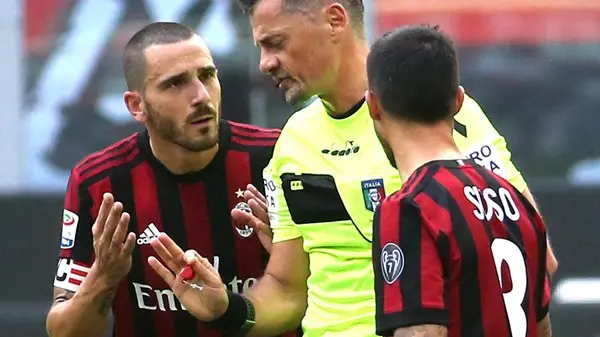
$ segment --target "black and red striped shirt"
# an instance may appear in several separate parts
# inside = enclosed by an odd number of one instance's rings
[[[399,328],[417,325],[434,324],[447,326],[449,337],[533,337],[537,336],[537,323],[547,315],[550,298],[550,287],[545,273],[546,259],[546,231],[542,219],[525,197],[502,178],[471,161],[431,161],[413,173],[401,190],[390,196],[377,209],[374,220],[373,261],[375,276],[376,306],[376,333],[382,336],[391,336]]]
[[[114,337],[216,337],[222,334],[211,330],[185,311],[167,285],[148,265],[147,258],[155,253],[148,241],[159,232],[165,232],[184,249],[194,249],[210,260],[218,270],[229,290],[241,293],[256,281],[262,274],[268,258],[256,234],[246,228],[233,227],[230,212],[243,198],[242,194],[249,182],[263,190],[262,171],[270,159],[279,131],[221,120],[219,130],[219,150],[209,165],[199,172],[180,175],[172,174],[152,155],[147,132],[136,134],[86,158],[72,170],[65,200],[59,269],[54,285],[75,292],[93,262],[93,251],[91,228],[99,209],[103,193],[112,192],[116,200],[123,203],[125,211],[131,214],[129,231],[137,234],[137,244],[133,254],[133,264],[130,272],[118,288],[113,305]]]

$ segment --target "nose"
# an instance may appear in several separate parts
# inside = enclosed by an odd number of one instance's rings
[[[201,80],[197,79],[195,81],[195,85],[192,87],[194,88],[192,94],[192,105],[195,106],[201,104],[205,104],[210,102],[211,101],[211,97],[206,86],[205,85]]]
[[[278,60],[276,56],[274,54],[264,50],[261,50],[260,57],[259,68],[261,72],[265,74],[269,74],[273,72],[273,70],[277,69],[278,65]]]

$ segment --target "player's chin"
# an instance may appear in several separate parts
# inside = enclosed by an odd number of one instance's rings
[[[205,134],[201,135],[197,135],[190,137],[188,137],[186,142],[187,144],[186,148],[193,152],[199,152],[207,150],[213,148],[218,142],[218,132],[216,131]]]

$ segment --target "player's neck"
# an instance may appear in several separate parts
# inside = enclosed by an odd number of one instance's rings
[[[398,130],[390,141],[398,170],[403,180],[408,179],[413,172],[423,165],[431,161],[438,160],[451,160],[465,158],[456,145],[451,133],[446,125],[426,126],[418,126],[412,125]]]
[[[364,41],[350,43],[343,53],[344,57],[340,64],[336,77],[329,92],[325,92],[319,96],[325,103],[328,106],[330,115],[334,116],[344,114],[360,101],[364,96],[368,84],[366,68],[366,62],[368,54],[368,44]]]
[[[150,137],[150,147],[155,158],[159,161],[173,174],[183,174],[200,171],[210,164],[218,152],[218,143],[211,148],[200,152],[192,152],[170,142],[157,137]]]

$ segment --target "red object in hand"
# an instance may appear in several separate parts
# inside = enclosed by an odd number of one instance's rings
[[[181,270],[180,275],[184,281],[190,281],[194,278],[194,274],[195,274],[191,266],[187,265]]]

